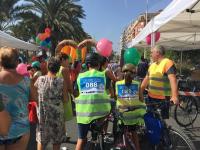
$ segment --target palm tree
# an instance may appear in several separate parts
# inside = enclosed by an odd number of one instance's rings
[[[19,21],[17,25],[13,27],[13,30],[18,31],[19,28],[23,27],[24,32],[27,36],[21,34],[23,33],[18,33],[19,36],[28,37],[29,33],[29,39],[34,38],[34,36],[30,37],[30,35],[36,35],[38,33],[44,32],[45,27],[50,27],[52,31],[51,37],[52,41],[52,47],[51,52],[53,56],[56,52],[54,50],[58,42],[64,39],[72,39],[77,41],[78,42],[88,37],[87,33],[85,33],[82,27],[82,25],[79,19],[83,19],[85,16],[84,11],[81,6],[76,4],[77,0],[25,0],[22,5],[16,7],[15,9],[17,13],[15,13],[16,20]]]
[[[14,9],[14,5],[20,0],[0,0],[0,30],[8,31],[6,30],[8,30],[10,25],[11,25],[13,20],[13,16],[12,16]]]

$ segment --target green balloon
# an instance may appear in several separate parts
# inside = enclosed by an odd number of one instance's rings
[[[36,44],[40,44],[41,40],[37,37],[36,38]]]
[[[125,50],[124,56],[124,60],[125,64],[130,63],[134,65],[138,65],[139,61],[140,61],[140,57],[141,57],[139,52],[138,52],[136,48],[129,48]]]

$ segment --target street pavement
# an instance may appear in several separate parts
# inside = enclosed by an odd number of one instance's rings
[[[200,150],[200,116],[199,114],[196,120],[193,125],[186,128],[181,127],[177,124],[172,115],[173,115],[173,109],[175,108],[172,108],[171,111],[170,115],[171,115],[170,119],[167,122],[168,124],[177,128],[180,130],[183,130],[184,132],[192,141],[194,143],[197,150]],[[68,122],[67,123],[67,129],[68,133],[71,138],[69,143],[66,143],[62,144],[62,148],[65,147],[66,147],[70,150],[74,150],[75,148],[76,143],[77,139],[77,129],[75,117],[74,119]],[[64,150],[66,148],[62,149]],[[109,130],[111,130],[110,128]]]
[[[197,150],[200,150],[200,114],[197,118],[193,125],[194,126],[186,127],[188,128],[183,128],[178,125],[177,124],[173,118],[172,113],[173,115],[173,107],[171,110],[171,116],[169,120],[167,122],[168,124],[177,128],[184,131],[184,132],[192,141],[195,145]],[[74,119],[70,121],[67,122],[67,131],[69,136],[71,137],[69,142],[67,143],[63,143],[61,146],[61,150],[74,150],[76,145],[77,137],[77,129],[76,120],[74,116]],[[28,150],[37,150],[34,148],[36,148],[34,143],[33,143],[29,146]],[[48,146],[48,150],[52,150],[52,145],[49,144]],[[111,131],[111,127],[107,130]]]

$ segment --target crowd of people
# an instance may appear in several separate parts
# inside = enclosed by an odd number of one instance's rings
[[[103,118],[109,115],[112,109],[124,109],[131,106],[142,106],[138,110],[125,113],[123,121],[125,125],[135,125],[144,123],[143,117],[146,111],[146,108],[143,94],[145,89],[148,89],[148,103],[163,102],[172,100],[175,104],[179,104],[176,77],[176,69],[174,63],[169,59],[164,57],[165,51],[164,47],[158,45],[152,48],[151,53],[152,62],[150,66],[146,60],[142,58],[138,66],[131,64],[125,64],[122,68],[118,65],[109,65],[109,59],[96,53],[89,53],[86,57],[84,64],[77,61],[70,66],[68,54],[60,53],[53,57],[50,57],[47,62],[41,56],[33,59],[31,64],[26,66],[25,72],[20,72],[19,56],[19,52],[15,49],[3,46],[0,50],[0,64],[1,68],[0,73],[0,150],[26,150],[30,138],[30,121],[36,123],[36,133],[37,149],[41,150],[45,149],[49,143],[53,144],[53,150],[59,150],[62,143],[66,141],[66,131],[65,122],[70,118],[66,116],[72,108],[71,101],[72,97],[75,97],[75,106],[77,125],[78,136],[76,150],[83,150],[87,139],[87,134],[89,130],[91,122],[96,119]],[[140,150],[140,146],[137,133],[133,131],[133,139],[137,150]],[[162,114],[165,119],[169,118],[169,105],[162,108]],[[35,108],[27,109],[31,102],[35,103]],[[31,120],[32,115],[36,115],[35,119]],[[146,106],[151,110],[150,106]]]

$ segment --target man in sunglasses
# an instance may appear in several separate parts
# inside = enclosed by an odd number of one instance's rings
[[[143,117],[146,111],[146,109],[145,105],[142,101],[142,98],[140,98],[140,83],[137,81],[133,80],[133,79],[136,75],[136,68],[134,65],[130,64],[125,64],[122,69],[123,75],[124,73],[123,80],[116,82],[116,88],[117,104],[117,108],[119,111],[123,111],[123,109],[131,108],[136,106],[139,109],[137,109],[123,113],[123,125],[134,127],[135,127],[144,123]],[[134,130],[132,133],[132,139],[136,147],[136,150],[140,150],[139,142],[137,134]]]

